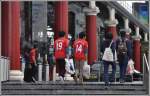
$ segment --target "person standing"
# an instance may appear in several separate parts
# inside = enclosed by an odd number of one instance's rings
[[[65,59],[68,55],[67,56],[68,52],[68,45],[69,41],[66,37],[65,35],[67,34],[63,31],[60,31],[59,34],[59,38],[54,41],[54,56],[56,63],[56,68],[58,68],[58,72],[60,80],[63,81],[64,81],[65,71],[65,62],[66,64]]]
[[[83,83],[83,66],[86,61],[87,61],[88,49],[88,42],[86,40],[86,36],[85,32],[80,32],[77,40],[75,40],[73,46],[74,56],[76,67],[76,76],[77,78],[79,74],[79,82],[82,83]]]
[[[104,78],[105,86],[107,86],[111,83],[109,82],[114,82],[115,80],[116,65],[115,62],[116,58],[115,60],[115,41],[114,43],[112,32],[108,32],[105,34],[105,38],[103,42],[102,41],[101,52],[103,53],[103,55],[107,47],[108,49],[108,46],[111,50],[112,55],[113,53],[113,60],[103,60],[104,70]],[[111,79],[110,80],[108,72],[109,68],[109,65],[113,66],[112,67]]]
[[[118,57],[117,55],[118,58],[120,70],[120,83],[124,83],[125,81],[125,77],[127,65],[129,60],[132,59],[132,41],[128,38],[126,37],[126,33],[123,29],[121,32],[120,30],[120,35],[121,37],[117,39],[116,44],[117,48],[116,46],[117,53]]]
[[[32,69],[32,77],[33,81],[36,81],[37,79],[37,61],[36,63],[37,57],[37,45],[35,44],[34,43],[31,49],[29,54],[31,67]]]

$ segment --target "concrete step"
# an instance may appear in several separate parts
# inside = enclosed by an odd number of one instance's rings
[[[106,87],[103,82],[85,82],[82,84],[76,84],[72,81],[66,81],[63,83],[58,81],[56,82],[40,82],[34,83],[18,82],[11,81],[7,82],[3,82],[2,85],[2,94],[5,95],[38,95],[36,94],[43,95],[61,95],[59,94],[68,95],[76,94],[81,95],[88,95],[95,94],[93,95],[104,94],[123,94],[131,94],[133,95],[138,94],[143,95],[141,94],[146,94],[145,88],[141,82],[139,83],[128,83],[120,84],[119,82],[114,84],[110,84],[112,85],[110,86],[106,88]]]

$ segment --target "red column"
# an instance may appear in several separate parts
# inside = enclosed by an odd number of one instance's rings
[[[141,52],[140,48],[141,50],[141,45],[140,40],[135,40],[134,43],[134,54],[135,68],[136,70],[141,71]]]
[[[58,1],[56,2],[55,3],[55,23],[54,21],[55,24],[54,25],[55,39],[58,37],[58,33],[59,31],[63,31],[67,33],[65,34],[68,34],[68,1]]]
[[[116,26],[108,26],[107,32],[112,32],[114,40],[117,36]]]
[[[8,16],[9,12],[9,6],[8,1],[6,1],[4,2],[3,0],[2,5],[2,18],[1,16],[2,24],[1,26],[2,30],[1,36],[2,34],[1,39],[2,37],[2,56],[7,56],[8,58],[8,41],[9,39],[7,33],[8,35],[8,26],[9,14]]]
[[[2,47],[3,53],[2,54],[2,55],[10,57],[10,69],[13,70],[20,70],[20,42],[20,6],[19,2],[15,1],[11,1],[6,2],[2,2],[2,30],[2,46],[4,45],[4,47]]]
[[[93,64],[91,63],[97,59],[97,44],[96,29],[96,15],[87,15],[86,18],[86,29],[88,44],[88,64]]]
[[[63,31],[66,32],[66,37],[68,37],[68,1],[58,1],[56,2],[55,3],[55,20],[54,25],[55,39],[58,37],[58,33],[59,31]],[[58,72],[59,71],[56,63],[56,72]]]

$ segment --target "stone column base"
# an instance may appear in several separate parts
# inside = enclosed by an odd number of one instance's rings
[[[9,76],[9,80],[16,80],[23,81],[23,77],[24,77],[23,71],[22,73],[20,70],[10,70]]]

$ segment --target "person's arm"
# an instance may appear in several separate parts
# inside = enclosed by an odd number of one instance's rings
[[[66,44],[65,51],[66,49],[66,54],[67,58],[71,57],[69,55],[69,40],[67,39],[65,43],[66,43],[65,46]]]

